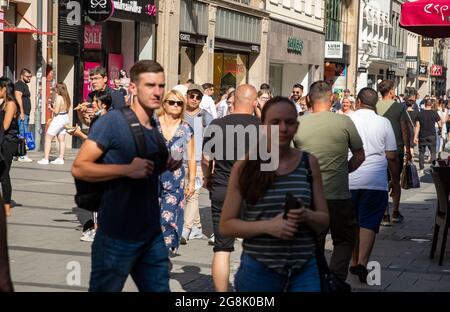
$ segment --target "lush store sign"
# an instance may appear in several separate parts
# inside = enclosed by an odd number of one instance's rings
[[[288,52],[301,55],[303,54],[304,46],[304,42],[301,40],[297,38],[293,37],[289,37],[288,40]]]

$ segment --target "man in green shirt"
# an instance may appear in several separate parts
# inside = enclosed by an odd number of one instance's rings
[[[402,171],[405,157],[408,162],[413,158],[410,151],[410,146],[411,140],[408,125],[409,120],[406,111],[406,106],[395,101],[395,85],[393,81],[389,80],[383,80],[378,86],[378,90],[381,94],[382,98],[377,104],[376,107],[378,115],[385,117],[390,121],[393,128],[397,144],[397,151],[399,159],[399,165],[398,176],[396,181],[400,181],[400,175]],[[401,195],[401,191],[392,198],[393,202],[392,222],[397,223],[401,223],[404,217],[400,214],[399,209]],[[386,207],[385,216],[384,214],[382,225],[389,225],[391,220],[389,214],[389,207]],[[388,179],[392,184],[392,181],[388,171]]]
[[[312,106],[313,112],[299,119],[300,125],[293,142],[296,147],[309,152],[316,156],[319,162],[323,181],[325,195],[328,206],[330,218],[330,227],[334,248],[330,263],[330,269],[343,280],[347,278],[349,264],[356,239],[356,222],[355,211],[352,203],[348,177],[349,173],[354,171],[366,160],[362,141],[354,124],[348,116],[336,114],[330,111],[333,96],[331,86],[322,80],[312,84],[307,99]],[[321,235],[322,248],[324,248],[326,232]],[[349,148],[354,155],[348,160]]]

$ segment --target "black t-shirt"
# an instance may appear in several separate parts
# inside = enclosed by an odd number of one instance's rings
[[[234,134],[234,144],[232,144],[234,151],[233,153],[229,152],[234,155],[231,160],[227,160],[227,142],[226,140],[227,134],[226,126],[242,126],[245,128],[250,125],[258,126],[261,124],[259,119],[257,117],[247,114],[232,114],[221,118],[213,120],[207,128],[205,132],[203,145],[205,153],[206,143],[211,140],[211,145],[214,141],[213,140],[215,134],[212,126],[214,125],[220,128],[223,134],[222,147],[222,155],[218,155],[218,149],[213,145],[211,149],[211,152],[215,153],[213,158],[215,162],[214,167],[214,171],[212,177],[212,189],[210,193],[210,198],[213,200],[223,201],[225,197],[228,182],[234,162],[240,159],[244,159],[246,153],[248,153],[250,144],[257,143],[257,138],[249,137],[249,132],[245,133],[245,138],[237,133]],[[238,145],[245,141],[244,150],[243,149],[244,155],[237,155],[238,151]],[[255,127],[256,133],[258,133],[258,127]]]
[[[113,238],[133,241],[149,240],[161,233],[159,195],[159,176],[156,172],[148,178],[139,180],[126,178],[115,179],[106,183],[106,189],[102,198],[98,217],[99,231]],[[119,110],[114,110],[98,119],[91,128],[89,134],[89,139],[98,143],[104,150],[103,163],[110,164],[129,164],[138,155],[133,136],[127,121]],[[148,159],[155,161],[155,167],[160,167],[168,160],[154,155],[161,155],[158,142],[162,141],[161,135],[156,128],[150,130],[143,127],[147,151]],[[119,131],[111,131],[111,129],[122,129]]]
[[[112,101],[111,109],[119,109],[126,106],[125,98],[124,97],[121,92],[112,89],[106,86],[105,91],[107,92],[111,95]],[[97,91],[93,91],[88,94],[87,98],[87,102],[92,102],[93,99]]]
[[[435,127],[435,123],[441,120],[439,115],[438,114],[435,110],[424,110],[419,112],[416,121],[419,121],[420,124],[419,139],[421,139],[432,136],[435,136],[436,132]]]
[[[20,91],[22,94],[22,103],[25,116],[26,115],[30,115],[31,109],[31,94],[29,88],[27,84],[20,80],[15,83],[15,91]]]
[[[411,117],[407,119],[408,129],[409,127],[410,132],[414,135],[414,131],[415,123],[417,119],[418,113],[420,112],[416,111],[407,111],[407,114]]]

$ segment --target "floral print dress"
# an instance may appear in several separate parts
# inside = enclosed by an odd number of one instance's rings
[[[185,198],[184,193],[186,172],[184,167],[182,166],[173,172],[168,170],[162,173],[160,177],[161,189],[160,199],[161,219],[161,223],[162,231],[167,248],[172,251],[176,251],[179,246],[184,220],[184,214]],[[182,121],[174,135],[169,141],[164,137],[169,153],[175,151],[183,155],[187,150],[187,144],[193,136],[193,130],[187,122]],[[158,118],[155,118],[157,123],[158,130],[163,134],[161,125]]]

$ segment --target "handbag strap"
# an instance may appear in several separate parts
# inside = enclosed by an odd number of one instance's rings
[[[320,274],[329,274],[330,272],[329,267],[322,248],[320,247],[320,243],[317,236],[316,232],[312,228],[308,226],[308,228],[314,238],[315,243],[316,247],[315,251],[316,259]],[[312,172],[309,161],[309,153],[303,151],[302,160],[307,171],[307,180],[310,185],[310,209],[314,210],[314,204],[313,179]]]
[[[147,149],[146,150],[146,146],[144,134],[142,127],[136,115],[132,109],[128,107],[124,107],[120,109],[120,110],[123,115],[127,121],[128,124],[133,135],[134,141],[136,145],[137,149],[138,157],[143,158],[145,158]]]
[[[410,116],[409,112],[407,110],[406,112],[411,123],[413,130],[415,127],[411,117]]]

